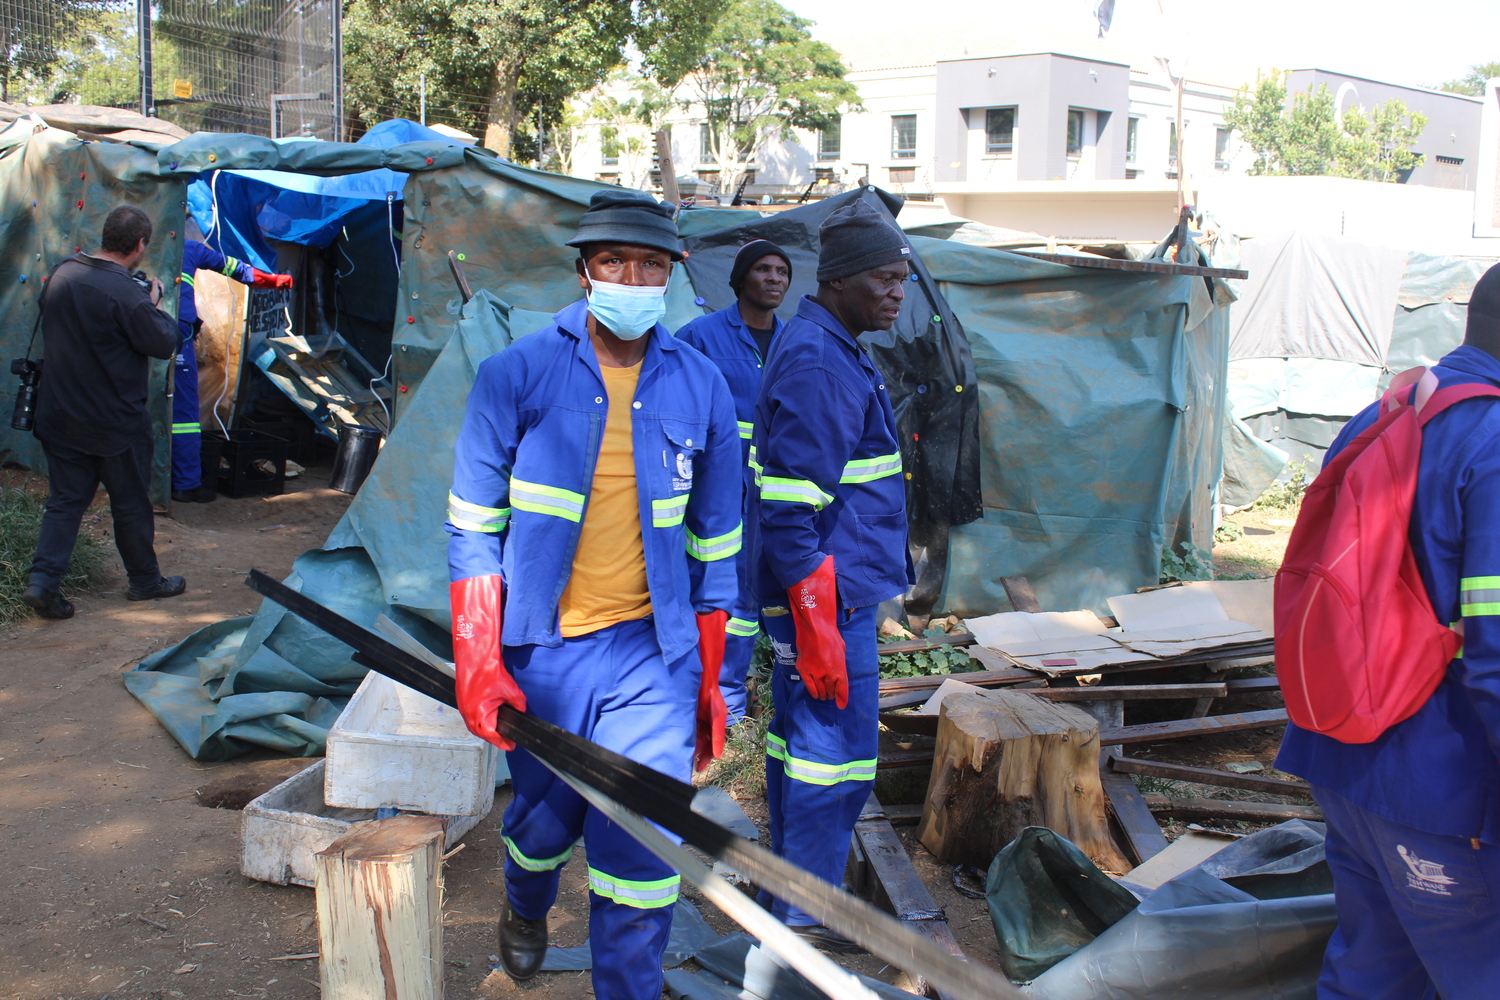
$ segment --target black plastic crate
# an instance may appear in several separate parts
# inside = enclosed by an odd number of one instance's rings
[[[217,491],[232,498],[281,494],[284,488],[288,443],[283,439],[260,430],[238,429],[229,432],[227,439],[217,435],[205,435],[205,440],[211,436],[217,439],[219,451]],[[269,463],[273,471],[267,471],[257,463]]]
[[[244,429],[260,431],[282,439],[287,443],[287,458],[304,466],[316,465],[320,460],[318,439],[323,436],[310,418],[300,415],[286,417],[246,415],[239,422]],[[328,451],[333,449],[333,443],[328,441]]]

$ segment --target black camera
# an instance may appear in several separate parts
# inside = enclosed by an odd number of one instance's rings
[[[34,426],[34,417],[37,393],[42,369],[42,362],[28,358],[12,359],[10,367],[11,374],[18,376],[20,380],[10,427],[19,431],[31,431]]]
[[[145,291],[149,294],[151,287],[151,280],[143,270],[138,270],[132,274],[132,279]]]

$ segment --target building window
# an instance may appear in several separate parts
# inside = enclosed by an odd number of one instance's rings
[[[714,153],[713,146],[713,135],[711,126],[707,123],[702,123],[700,127],[700,163],[717,163],[717,158]]]
[[[892,136],[892,147],[891,158],[896,159],[915,159],[916,152],[917,116],[913,114],[891,116]]]
[[[836,180],[836,172],[834,168],[828,167],[818,167],[813,170],[814,180],[815,184],[833,184]]]
[[[830,127],[820,130],[818,142],[818,160],[838,160],[841,156],[841,119],[836,119]]]
[[[1464,164],[1464,159],[1455,157],[1440,155],[1436,155],[1435,160],[1437,163],[1454,166],[1458,166]]]
[[[915,167],[894,167],[888,169],[888,178],[890,183],[895,184],[906,184],[915,183],[916,177],[916,172]]]
[[[1011,155],[1014,149],[1014,133],[1017,109],[1012,107],[986,109],[986,153],[993,155]]]
[[[1067,121],[1067,156],[1074,157],[1081,155],[1084,142],[1084,111],[1079,109],[1069,109]]]
[[[1227,170],[1230,165],[1229,148],[1231,129],[1220,127],[1216,129],[1215,146],[1215,167],[1222,170]]]
[[[698,170],[694,173],[700,181],[716,189],[720,183],[721,174],[719,170]]]
[[[620,148],[618,129],[613,126],[603,126],[600,133],[601,145],[601,165],[609,166],[618,164]]]
[[[1126,162],[1135,163],[1137,156],[1139,123],[1140,119],[1136,117],[1130,117],[1127,122],[1126,143]]]

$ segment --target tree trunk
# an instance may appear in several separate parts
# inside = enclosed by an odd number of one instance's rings
[[[520,113],[517,96],[521,67],[519,59],[503,61],[497,64],[493,78],[489,104],[486,116],[483,146],[492,150],[502,157],[511,159],[514,134]]]
[[[944,864],[964,863],[987,868],[996,854],[1027,826],[1044,826],[1069,839],[1104,870],[1119,873],[1131,868],[1109,835],[1099,768],[1098,722],[1081,709],[1014,690],[950,696],[941,706],[935,759],[919,830],[920,841]]]

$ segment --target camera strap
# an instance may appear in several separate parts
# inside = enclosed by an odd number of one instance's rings
[[[46,295],[53,277],[62,264],[74,258],[70,255],[57,263],[43,280],[42,290],[38,299],[38,311],[29,340],[25,358],[29,360],[40,325],[42,319]]]

